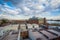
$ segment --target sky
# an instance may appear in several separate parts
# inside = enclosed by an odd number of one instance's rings
[[[12,20],[16,20],[25,19],[29,19],[29,18],[34,16],[40,18],[44,18],[44,17],[48,19],[60,19],[60,0],[0,0],[0,19],[5,18]]]

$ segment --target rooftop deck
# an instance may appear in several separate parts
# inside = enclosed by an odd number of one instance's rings
[[[2,29],[0,28],[1,30],[3,30],[3,32],[6,31],[5,33],[7,34],[2,35],[3,36],[1,40],[53,40],[54,39],[54,40],[60,40],[59,38],[60,38],[60,32],[54,29],[54,27],[48,29],[45,29],[45,27],[44,26],[39,26],[38,24],[20,24],[20,28],[18,32],[18,27],[19,25],[9,25],[4,27],[4,28],[2,28]],[[23,37],[26,37],[26,38],[23,38]],[[21,35],[21,33],[23,34]],[[8,30],[8,31],[7,31]],[[7,32],[7,33],[6,33]],[[8,33],[9,32],[9,33]],[[5,35],[5,36],[4,36]],[[1,37],[0,37],[1,38]],[[22,39],[21,39],[22,38]]]

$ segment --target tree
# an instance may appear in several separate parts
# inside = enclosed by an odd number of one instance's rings
[[[2,19],[1,22],[0,26],[1,25],[2,25],[8,22],[8,20],[6,19]]]

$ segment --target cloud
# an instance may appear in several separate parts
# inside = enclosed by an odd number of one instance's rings
[[[1,14],[0,17],[0,19],[5,18],[11,20],[20,20],[24,19],[22,20],[30,18],[30,16],[26,16],[20,15],[14,15],[14,16],[6,14]]]
[[[24,1],[22,0],[4,0],[5,2],[9,2],[9,1],[13,3],[14,4],[22,3]]]
[[[23,11],[19,8],[17,8],[11,9],[11,7],[7,5],[0,5],[0,9],[2,13],[10,14],[15,15],[19,14]]]
[[[38,10],[43,11],[45,7],[42,5],[36,5],[35,9],[36,8]]]
[[[30,9],[28,7],[24,6],[23,9],[25,12],[30,11]]]
[[[19,17],[22,16],[24,17],[20,17],[22,18],[27,17],[25,18],[29,17],[28,18],[33,16],[40,17],[53,18],[55,16],[56,16],[56,19],[59,15],[54,15],[54,11],[56,13],[60,13],[59,11],[60,9],[60,0],[3,0],[6,2],[4,3],[9,2],[10,2],[14,5],[13,6],[17,7],[15,8],[11,7],[6,4],[4,6],[5,7],[1,7],[0,11],[1,9],[1,12],[4,12],[8,14],[15,15],[11,17],[13,17],[19,19],[21,18]],[[52,13],[53,13],[53,14],[52,15]]]
[[[7,12],[7,13],[15,15],[19,14],[21,10],[19,9],[12,9],[14,10],[6,8],[5,8]]]
[[[58,16],[51,16],[50,18],[50,15],[47,19],[59,20],[60,20],[60,15]]]
[[[60,0],[52,0],[50,3],[52,8],[58,8],[56,7],[60,6]]]

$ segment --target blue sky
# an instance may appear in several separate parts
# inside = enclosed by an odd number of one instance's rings
[[[48,19],[60,19],[60,0],[0,0],[0,18],[5,18],[13,20],[12,19],[18,20],[21,19],[27,19],[34,16],[41,18],[42,16],[42,18],[46,17]]]

